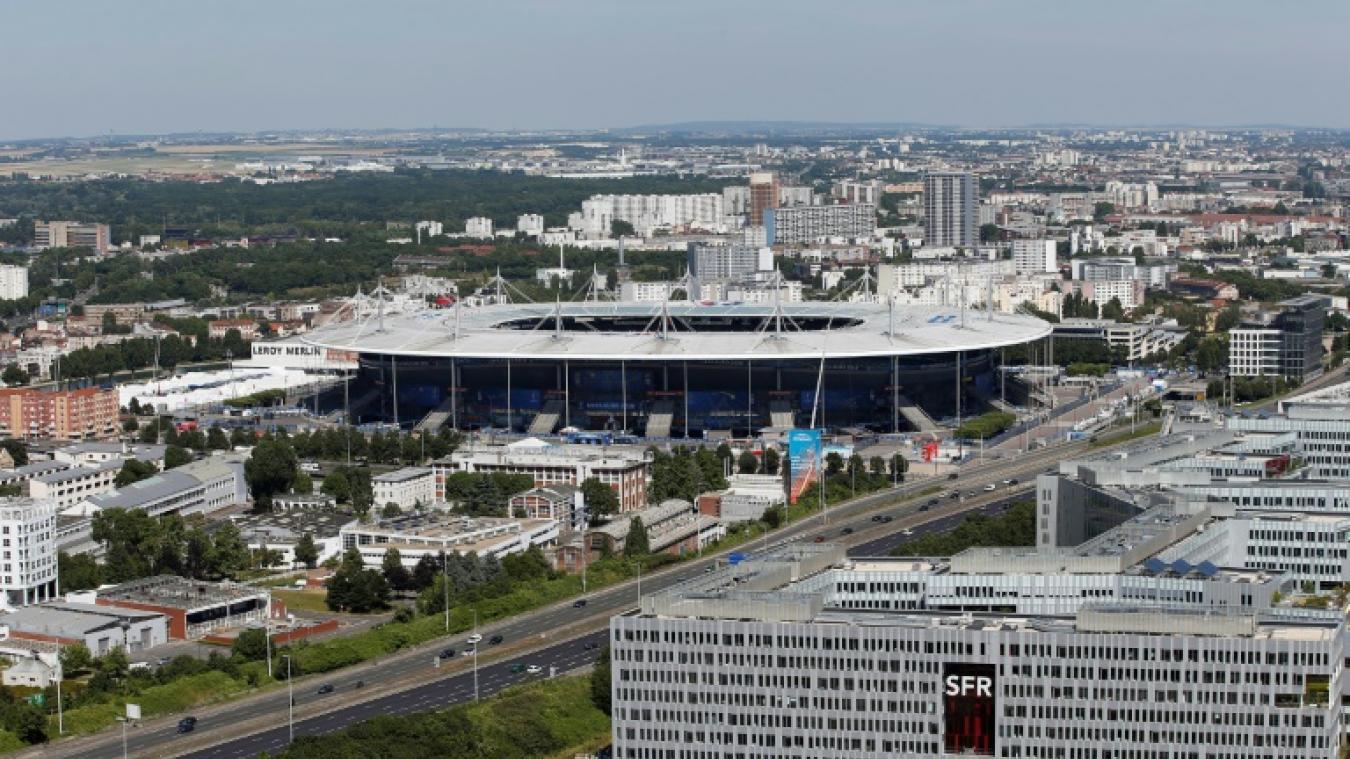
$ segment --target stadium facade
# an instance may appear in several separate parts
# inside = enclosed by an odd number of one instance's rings
[[[696,436],[710,430],[745,431],[810,425],[820,427],[871,426],[881,431],[909,429],[917,415],[947,416],[957,411],[958,366],[966,413],[974,397],[995,396],[994,375],[1000,348],[1047,338],[1052,326],[1033,317],[936,307],[893,307],[883,303],[710,304],[683,301],[647,303],[591,302],[508,304],[370,315],[317,330],[302,339],[311,346],[360,354],[359,369],[349,392],[362,403],[361,420],[382,419],[406,425],[430,421],[468,429],[490,427],[544,435],[565,428],[626,432],[654,438]]]

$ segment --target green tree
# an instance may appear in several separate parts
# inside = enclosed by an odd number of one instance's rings
[[[267,634],[262,628],[249,628],[240,632],[236,637],[231,646],[231,655],[245,661],[258,661],[265,660],[267,656],[268,643],[266,638]]]
[[[351,497],[350,483],[344,470],[339,468],[326,475],[321,485],[321,492],[332,496],[340,503],[347,503]]]
[[[306,532],[297,543],[294,552],[294,557],[296,562],[302,564],[308,569],[313,569],[317,564],[319,555],[319,551],[311,533]]]
[[[636,235],[636,231],[632,224],[624,220],[615,219],[611,221],[610,236],[615,238],[624,237],[631,237]]]
[[[742,452],[738,458],[737,463],[738,471],[742,474],[756,474],[759,470],[759,458],[752,452],[747,450]]]
[[[218,426],[211,426],[207,433],[207,447],[212,450],[229,450],[231,446],[229,439],[225,432]]]
[[[771,475],[776,475],[779,473],[780,461],[780,455],[776,448],[766,448],[764,452],[763,463],[763,468],[765,473]]]
[[[624,547],[624,555],[629,558],[635,558],[648,555],[650,552],[648,532],[640,516],[632,516],[630,520],[629,530]]]
[[[303,471],[297,471],[295,476],[291,484],[291,489],[293,493],[309,495],[313,493],[314,489],[312,479],[309,474]]]
[[[381,510],[380,515],[382,519],[393,519],[402,515],[402,509],[397,503],[391,502],[387,502]]]
[[[411,572],[403,565],[400,553],[397,548],[392,548],[387,549],[382,561],[382,573],[385,580],[391,589],[399,592],[413,589],[413,580]]]
[[[0,375],[0,380],[10,386],[18,386],[27,385],[30,379],[27,373],[22,370],[16,363],[10,363]]]
[[[64,677],[71,677],[87,670],[92,666],[93,660],[92,654],[84,644],[77,642],[61,648],[59,659]]]
[[[603,645],[598,654],[590,678],[590,696],[594,705],[607,716],[612,715],[612,675],[611,654],[609,645]]]
[[[354,547],[346,552],[339,567],[329,582],[326,603],[330,610],[343,612],[364,613],[387,608],[390,600],[390,588],[383,575],[377,571],[365,568],[359,552]]]
[[[225,521],[215,532],[212,538],[212,548],[210,556],[210,571],[214,576],[231,577],[248,568],[251,562],[249,551],[236,525],[231,521]]]
[[[212,554],[213,548],[211,536],[200,527],[195,527],[186,533],[185,542],[184,570],[188,577],[195,579],[206,579],[212,567]]]
[[[192,462],[193,458],[192,454],[186,449],[178,445],[170,445],[166,447],[164,465],[166,471],[172,469],[179,467]]]
[[[96,588],[103,583],[103,572],[102,568],[93,556],[87,553],[69,554],[62,552],[58,552],[58,574],[61,588],[69,592]]]
[[[155,475],[158,471],[152,463],[141,461],[137,459],[127,459],[115,477],[114,483],[115,487],[120,489],[131,484]]]
[[[825,472],[827,476],[832,477],[839,475],[844,470],[845,462],[842,456],[837,452],[832,452],[825,455],[825,461],[826,467]]]
[[[613,487],[601,481],[597,478],[591,477],[582,482],[581,490],[583,499],[590,520],[593,524],[619,512],[619,501]]]
[[[286,442],[265,438],[257,444],[245,465],[245,477],[255,504],[255,509],[263,511],[270,510],[273,495],[286,492],[298,472],[298,462],[294,450]]]
[[[0,447],[9,453],[16,466],[22,466],[29,463],[29,459],[26,445],[23,441],[12,438],[0,440]]]

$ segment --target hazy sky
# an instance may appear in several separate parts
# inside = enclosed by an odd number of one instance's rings
[[[1350,28],[1350,3],[1345,0],[1253,1],[935,0],[478,0],[0,0],[0,139],[73,135],[286,129],[457,126],[501,128],[600,127],[701,120],[909,121],[977,126],[1061,122],[1128,125],[1174,123],[1219,125],[1265,123],[1350,127],[1344,43]]]

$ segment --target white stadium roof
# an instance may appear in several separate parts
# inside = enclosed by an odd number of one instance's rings
[[[665,361],[770,360],[906,356],[979,350],[1026,343],[1050,335],[1051,324],[1031,316],[967,310],[964,317],[953,307],[896,306],[893,313],[885,303],[804,302],[775,307],[771,304],[706,304],[684,302],[584,302],[508,304],[373,316],[322,328],[302,337],[304,343],[367,354],[415,357]]]

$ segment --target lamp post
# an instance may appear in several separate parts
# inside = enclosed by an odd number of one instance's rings
[[[63,676],[64,676],[63,668],[58,655],[56,678],[56,688],[58,708],[58,735],[64,734],[63,719],[63,710],[62,693],[61,689]],[[34,658],[37,659],[37,653],[34,651]]]
[[[123,759],[128,759],[127,730],[127,726],[129,719],[123,716],[115,717],[120,724],[121,722],[122,732],[122,737]]]
[[[448,553],[442,553],[443,575],[444,607],[445,632],[449,634],[450,628],[450,615],[449,594],[447,565],[448,559]]]
[[[293,743],[294,737],[294,707],[293,680],[291,676],[291,656],[288,654],[281,654],[286,661],[286,666],[288,690],[288,744]]]

